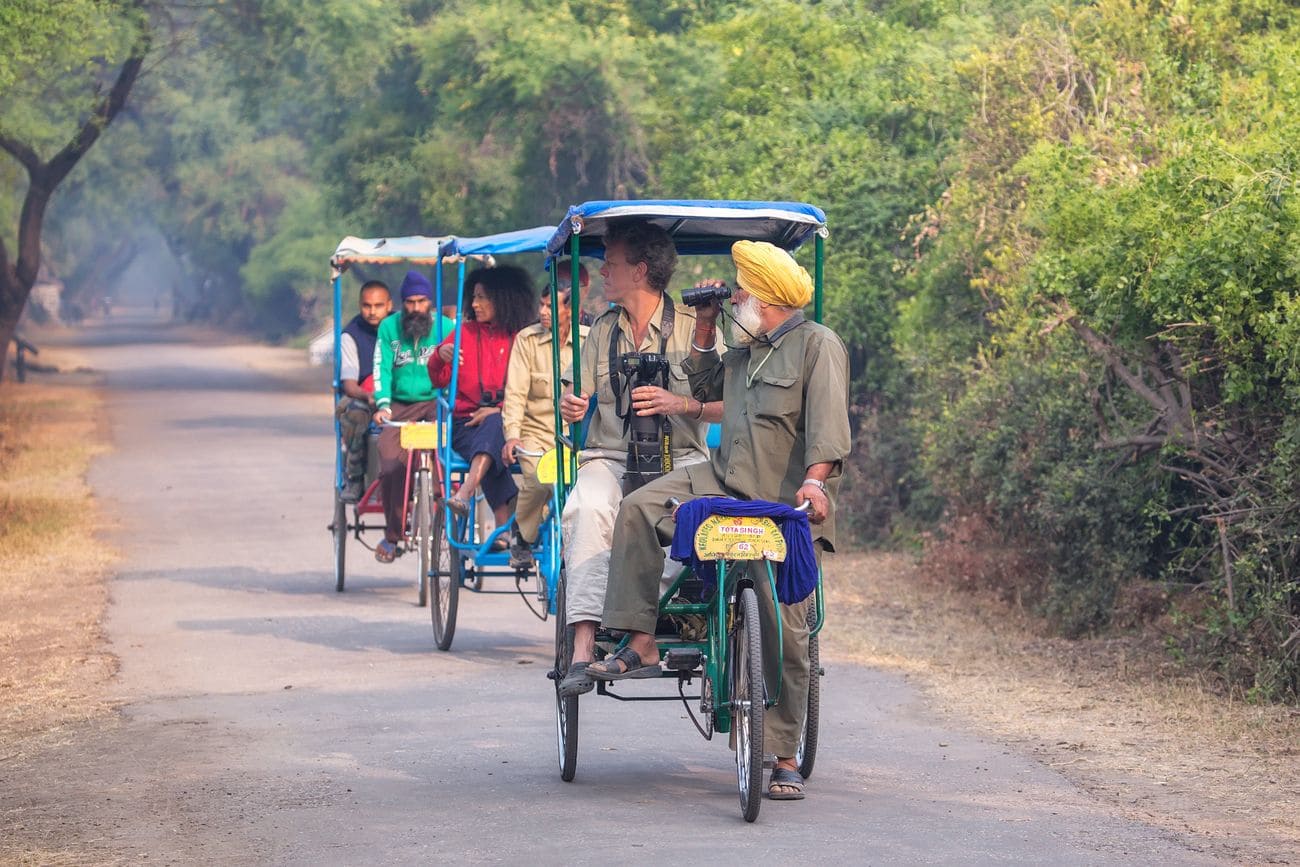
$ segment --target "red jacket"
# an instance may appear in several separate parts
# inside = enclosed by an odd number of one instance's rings
[[[453,416],[462,417],[470,415],[482,405],[481,400],[485,395],[493,405],[500,406],[513,339],[513,335],[473,321],[467,321],[462,325],[458,386],[453,407]],[[438,352],[434,352],[428,360],[428,371],[431,382],[437,389],[450,386],[453,365],[442,361]],[[442,345],[454,345],[455,333],[444,340]]]

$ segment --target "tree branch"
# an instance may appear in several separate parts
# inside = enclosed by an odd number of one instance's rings
[[[143,27],[130,56],[123,64],[112,87],[70,142],[45,165],[45,183],[52,189],[59,184],[94,143],[121,110],[140,72],[152,42],[152,31],[146,23]]]
[[[39,170],[41,166],[41,162],[37,153],[30,147],[24,143],[0,133],[0,148],[7,152],[22,164],[29,174]]]

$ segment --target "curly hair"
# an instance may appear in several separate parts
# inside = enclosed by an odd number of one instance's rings
[[[645,220],[610,221],[604,237],[604,245],[620,244],[630,265],[637,265],[643,263],[647,264],[647,281],[651,287],[661,292],[667,290],[677,263],[677,256],[674,243],[666,230]]]
[[[537,321],[538,300],[529,275],[524,269],[514,266],[500,266],[475,271],[475,282],[482,286],[494,310],[494,326],[512,335]],[[466,317],[472,319],[474,315],[472,306],[467,306]],[[466,289],[472,292],[473,284],[466,281]]]

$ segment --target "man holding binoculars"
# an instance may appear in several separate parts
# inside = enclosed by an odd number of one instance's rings
[[[721,418],[721,404],[707,405],[693,398],[682,364],[690,355],[696,315],[690,308],[675,304],[665,293],[676,265],[676,248],[666,231],[644,220],[611,224],[604,239],[605,261],[600,271],[607,300],[616,305],[595,321],[581,349],[582,394],[567,393],[561,400],[561,416],[569,424],[583,421],[595,393],[596,406],[588,425],[575,484],[566,502],[562,522],[565,541],[567,621],[575,626],[575,647],[569,675],[561,685],[562,693],[574,695],[589,691],[595,685],[584,673],[593,656],[595,632],[603,611],[615,519],[624,495],[674,468],[707,462],[706,425]]]

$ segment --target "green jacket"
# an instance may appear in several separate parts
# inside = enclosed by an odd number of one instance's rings
[[[433,400],[436,392],[428,376],[427,367],[429,357],[436,349],[437,343],[434,333],[419,341],[407,340],[401,333],[401,311],[389,315],[379,324],[374,359],[374,397],[377,408],[387,407],[395,400],[402,403],[413,403]]]

